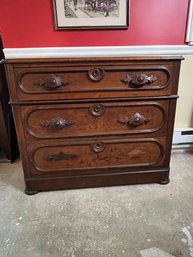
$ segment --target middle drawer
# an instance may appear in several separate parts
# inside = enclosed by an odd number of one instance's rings
[[[164,132],[167,125],[167,115],[169,108],[169,100],[162,100],[158,101],[143,101],[121,102],[88,103],[76,104],[41,105],[31,106],[22,106],[21,110],[26,137],[28,140],[33,139],[49,139],[92,136],[106,135],[104,136],[113,135],[122,135],[159,132]]]

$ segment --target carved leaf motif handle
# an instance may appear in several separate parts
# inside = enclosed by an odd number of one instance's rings
[[[71,161],[69,160],[76,160],[78,157],[78,155],[73,154],[69,154],[61,152],[60,152],[56,154],[51,154],[46,156],[44,159],[47,161],[56,161],[67,160]]]
[[[131,75],[133,76],[127,75],[122,79],[122,82],[133,87],[140,87],[145,85],[146,84],[150,84],[156,81],[157,79],[157,77],[153,75],[148,76],[145,74],[139,74],[135,75]]]
[[[137,112],[138,113],[134,113],[133,115],[126,117],[125,117],[122,119],[117,121],[128,126],[139,126],[150,121],[150,120],[139,113]]]
[[[71,120],[66,120],[62,118],[57,117],[57,118],[52,119],[50,120],[46,120],[41,123],[42,128],[43,127],[46,127],[56,130],[64,129],[62,128],[68,127],[76,123],[75,121]]]
[[[53,74],[52,74],[47,77],[34,82],[36,84],[43,87],[47,90],[54,90],[59,88],[63,86],[66,86],[71,83],[71,81],[65,80],[61,77],[57,75]]]

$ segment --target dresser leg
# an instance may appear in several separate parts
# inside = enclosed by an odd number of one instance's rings
[[[162,180],[164,181],[159,182],[160,185],[167,185],[170,181],[169,177],[168,179]]]
[[[32,191],[25,189],[25,191],[24,191],[26,195],[34,195],[38,193],[40,191]]]

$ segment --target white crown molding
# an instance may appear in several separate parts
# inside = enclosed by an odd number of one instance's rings
[[[159,55],[189,55],[193,54],[193,46],[183,45],[161,45],[163,46],[156,45],[151,46],[117,46],[95,47],[48,47],[38,48],[40,47],[34,48],[4,48],[5,59],[10,59],[33,58],[63,58],[67,57],[71,58],[84,57],[107,57],[112,56],[110,57],[123,56],[136,56]]]

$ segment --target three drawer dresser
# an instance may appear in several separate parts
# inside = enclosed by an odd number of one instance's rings
[[[180,65],[182,58],[175,56],[160,56],[156,57],[123,57],[51,59],[9,59],[5,60],[8,83],[23,167],[27,194],[32,194],[39,191],[119,185],[156,182],[165,184],[169,182],[169,169],[173,129]]]

